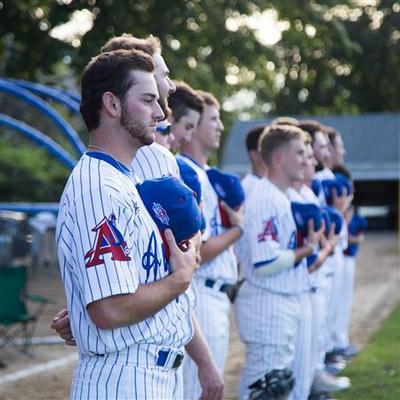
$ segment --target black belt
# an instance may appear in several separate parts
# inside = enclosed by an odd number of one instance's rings
[[[237,285],[226,284],[224,284],[220,286],[219,291],[226,293],[227,293],[235,287]],[[211,288],[212,288],[216,285],[217,281],[210,279],[206,279],[205,282],[205,286]]]

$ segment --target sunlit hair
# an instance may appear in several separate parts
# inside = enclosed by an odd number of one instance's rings
[[[271,125],[276,125],[274,124],[283,125],[281,124],[285,125],[298,126],[299,122],[299,120],[295,118],[287,116],[282,116],[274,119],[271,123]]]
[[[108,40],[105,44],[101,49],[101,52],[105,52],[112,51],[120,49],[131,50],[140,50],[152,56],[156,53],[161,53],[162,49],[160,41],[157,37],[151,35],[144,39],[137,38],[132,35],[128,33],[125,33],[120,36],[114,37]]]
[[[305,141],[305,132],[301,129],[297,127],[289,125],[268,125],[264,130],[260,139],[260,149],[263,160],[265,161],[267,165],[271,165],[273,157],[274,152],[279,149],[289,144],[293,140],[300,140]]]
[[[100,111],[102,107],[102,100],[104,92],[111,92],[123,101],[127,92],[135,82],[132,71],[138,71],[154,72],[154,64],[152,58],[147,54],[141,51],[133,50],[118,50],[114,51],[102,53],[92,59],[85,68],[82,76],[81,85],[81,92],[82,98],[80,111],[89,131],[96,129],[99,125],[100,121]]]
[[[312,144],[314,143],[316,134],[319,132],[325,134],[323,135],[327,135],[326,131],[325,130],[326,126],[315,120],[309,119],[305,119],[307,120],[301,120],[299,121],[297,126],[301,129],[307,132],[308,132],[311,137],[311,140]]]

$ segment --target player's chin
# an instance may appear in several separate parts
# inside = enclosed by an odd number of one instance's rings
[[[149,130],[146,135],[144,135],[141,139],[142,145],[143,145],[147,146],[152,144],[155,140],[155,129],[151,130]]]

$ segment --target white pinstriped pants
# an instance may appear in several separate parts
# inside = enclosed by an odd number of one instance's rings
[[[197,298],[194,312],[196,316],[202,332],[205,337],[217,366],[223,375],[223,373],[228,352],[230,328],[230,318],[231,304],[226,294],[214,288],[207,288],[201,280],[196,281],[196,292]],[[198,373],[197,366],[186,353],[183,365],[184,400],[199,399],[201,392],[201,387],[198,378]]]
[[[299,295],[287,295],[270,292],[250,284],[246,281],[240,289],[236,302],[236,315],[239,334],[246,347],[245,362],[241,372],[239,394],[239,399],[246,399],[248,395],[248,386],[262,377],[273,369],[291,368],[294,357],[295,346],[301,315],[301,307]]]
[[[341,290],[339,301],[339,311],[336,317],[336,329],[333,338],[333,345],[334,349],[342,349],[349,346],[349,330],[351,319],[351,312],[354,287],[355,273],[355,257],[344,256],[344,267],[340,286]]]
[[[96,399],[101,400],[159,400],[182,399],[182,375],[181,368],[175,369],[153,365],[139,366],[136,364],[141,363],[140,359],[144,357],[143,365],[146,365],[146,359],[150,359],[152,355],[138,354],[131,354],[132,359],[127,359],[127,351],[107,354],[103,356],[89,356],[81,354],[80,359],[73,377],[70,398],[73,400],[77,399],[88,400]]]

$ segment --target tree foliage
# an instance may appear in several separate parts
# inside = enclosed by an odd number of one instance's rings
[[[129,32],[142,38],[152,33],[161,39],[165,58],[174,78],[185,80],[192,85],[215,93],[224,105],[224,121],[227,126],[235,118],[260,117],[269,112],[278,115],[297,114],[335,114],[399,110],[400,3],[396,0],[181,0],[170,1],[148,0],[31,0],[0,0],[0,75],[63,84],[68,76],[78,82],[82,68],[111,36]],[[69,21],[76,11],[87,10],[93,17],[93,25],[84,36],[77,35],[72,44],[51,37],[52,29]],[[275,15],[279,30],[270,29]],[[277,40],[270,39],[277,34]]]

